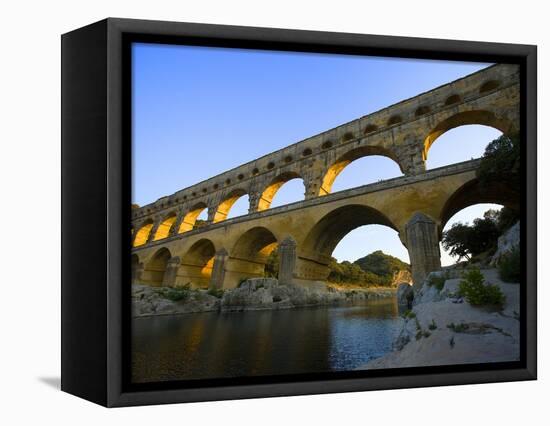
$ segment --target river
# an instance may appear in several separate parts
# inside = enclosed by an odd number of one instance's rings
[[[341,371],[352,370],[372,359],[383,355],[391,350],[391,344],[399,329],[400,322],[396,298],[371,299],[358,305],[312,307],[295,309],[221,313],[204,313],[134,318],[132,325],[132,381],[136,383],[177,380]]]

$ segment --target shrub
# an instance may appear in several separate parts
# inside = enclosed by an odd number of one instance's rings
[[[472,269],[464,274],[464,279],[460,282],[458,291],[459,295],[465,297],[468,303],[472,305],[479,306],[493,305],[494,306],[502,306],[505,300],[505,297],[498,286],[489,284],[485,285],[484,282],[484,275],[477,269]]]
[[[518,248],[514,248],[511,252],[502,257],[499,263],[498,268],[500,277],[503,281],[510,282],[519,282],[521,277],[521,265],[520,252]]]
[[[416,318],[416,314],[410,310],[407,310],[402,314],[403,318],[407,319],[411,319]]]
[[[447,277],[442,275],[437,275],[433,274],[429,276],[428,285],[430,286],[434,286],[439,292],[443,289],[445,282],[447,279]]]
[[[437,329],[437,326],[434,320],[432,318],[432,322],[429,324],[428,328],[433,331],[433,330]]]
[[[457,333],[462,333],[468,330],[469,329],[469,325],[465,323],[456,324],[452,323],[451,323],[447,325],[448,328]]]
[[[179,301],[183,301],[187,300],[190,294],[190,286],[185,286],[180,288],[172,288],[164,289],[160,292],[161,296],[167,299],[175,302]]]
[[[222,289],[209,289],[207,292],[208,294],[217,298],[222,298],[224,293],[224,290]]]

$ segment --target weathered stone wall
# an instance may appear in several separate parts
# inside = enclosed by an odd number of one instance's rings
[[[402,241],[409,250],[414,269],[415,250],[423,245],[407,242],[407,225],[416,213],[420,212],[433,220],[439,233],[445,224],[442,220],[442,213],[454,208],[448,204],[449,200],[471,182],[476,182],[476,171],[480,161],[475,160],[425,172],[419,175],[397,178],[283,206],[232,219],[147,244],[133,249],[137,265],[143,264],[142,282],[147,282],[148,264],[158,268],[155,256],[164,249],[169,249],[170,255],[163,255],[166,259],[178,256],[182,261],[174,284],[196,283],[198,276],[203,287],[206,283],[210,259],[215,264],[221,249],[229,254],[223,254],[224,270],[223,278],[214,282],[217,288],[231,288],[236,286],[242,278],[260,276],[267,258],[266,252],[290,236],[296,243],[296,258],[293,281],[298,283],[321,281],[327,278],[331,249],[350,229],[371,223],[381,223],[398,231]],[[506,205],[508,201],[505,193],[501,193],[501,198],[480,198],[478,202],[495,202]],[[207,275],[200,275],[204,269]]]
[[[396,161],[405,175],[414,175],[424,171],[426,155],[433,141],[446,130],[464,124],[483,124],[492,126],[506,133],[512,131],[519,122],[519,77],[517,66],[496,65],[337,127],[267,155],[168,196],[162,198],[151,204],[132,210],[132,219],[136,230],[150,221],[154,224],[149,240],[153,239],[161,224],[168,218],[173,218],[170,233],[192,229],[195,217],[191,213],[207,207],[209,221],[216,222],[224,219],[233,202],[240,196],[249,194],[251,213],[268,208],[272,197],[281,184],[293,178],[300,177],[304,183],[304,198],[308,199],[329,193],[332,182],[345,165],[357,158],[368,155],[384,155]],[[187,220],[191,226],[181,226]]]

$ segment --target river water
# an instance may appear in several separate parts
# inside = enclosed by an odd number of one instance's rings
[[[400,325],[397,300],[393,297],[368,301],[355,305],[225,313],[204,313],[138,318],[134,319],[132,325],[132,381],[136,383],[159,381],[323,372],[352,370],[372,359],[389,352]]]

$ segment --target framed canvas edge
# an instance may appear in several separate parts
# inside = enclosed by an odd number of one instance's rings
[[[107,18],[107,88],[108,98],[107,107],[107,206],[108,210],[106,259],[108,271],[106,292],[107,302],[107,400],[105,405],[109,407],[281,396],[392,389],[527,380],[536,380],[536,346],[536,273],[536,100],[536,46],[526,45],[369,35],[201,24]],[[263,42],[292,42],[373,47],[374,52],[390,49],[397,57],[402,52],[415,52],[424,57],[435,57],[443,52],[451,52],[459,56],[488,55],[514,57],[523,62],[525,69],[525,109],[524,130],[528,148],[526,157],[528,186],[526,210],[528,219],[526,228],[527,246],[527,269],[526,296],[528,309],[526,324],[526,368],[458,373],[409,375],[324,381],[299,382],[137,392],[123,391],[122,381],[123,297],[120,281],[124,275],[122,254],[126,248],[122,245],[127,206],[122,205],[122,184],[130,159],[125,157],[121,146],[122,124],[122,36],[126,33],[138,33],[231,39],[259,40]]]

